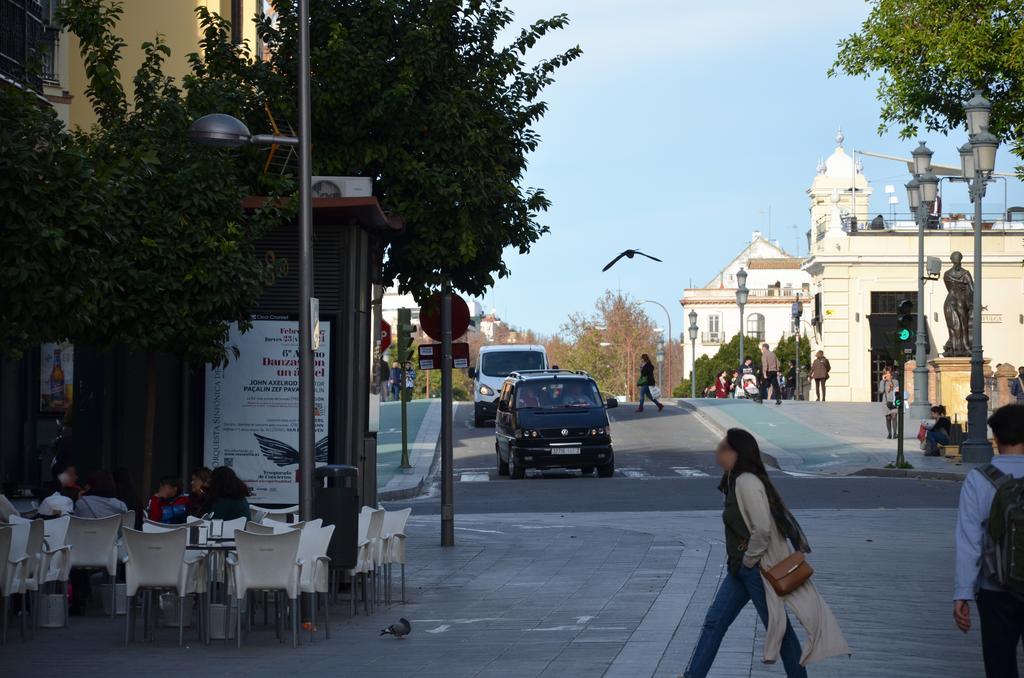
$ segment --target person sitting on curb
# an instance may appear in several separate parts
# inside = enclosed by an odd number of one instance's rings
[[[994,467],[996,475],[1024,479],[1024,404],[1010,404],[1000,408],[987,420],[1000,454],[993,457],[991,463],[972,469],[966,476],[960,493],[956,533],[955,575],[953,616],[958,627],[966,634],[971,627],[970,601],[976,602],[980,619],[984,665],[987,678],[1016,678],[1018,674],[1017,649],[1024,635],[1024,601],[997,583],[988,561],[989,541],[986,528],[997,491],[991,475]]]

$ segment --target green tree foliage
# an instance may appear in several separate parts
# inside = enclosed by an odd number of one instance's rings
[[[18,356],[24,350],[39,343],[72,336],[96,337],[105,334],[107,319],[100,313],[115,290],[113,281],[105,275],[106,257],[117,243],[116,236],[105,228],[108,206],[101,179],[97,177],[78,139],[64,132],[52,108],[28,92],[15,87],[0,87],[0,200],[0,285],[3,301],[0,305],[0,354]]]
[[[696,361],[694,367],[698,398],[706,387],[713,386],[717,377],[721,372],[726,371],[730,377],[740,364],[739,347],[739,334],[732,336],[729,342],[722,345],[714,356],[701,356]],[[794,359],[795,349],[795,339],[791,336],[783,336],[773,345],[769,342],[779,361],[783,374],[788,372],[789,361]],[[755,337],[745,336],[744,341],[744,350],[747,356],[752,358],[755,364],[760,365],[760,341]],[[806,379],[806,371],[810,363],[810,341],[805,337],[801,337],[800,346],[802,375]],[[684,395],[689,396],[689,380],[683,380],[687,388]]]
[[[915,135],[921,121],[928,130],[947,132],[962,126],[966,120],[962,107],[974,88],[981,88],[992,102],[992,133],[1014,140],[1016,155],[1021,156],[1020,142],[1024,127],[1024,11],[1019,0],[872,0],[870,13],[858,32],[839,42],[839,54],[828,75],[878,76],[877,96],[882,105],[880,131],[896,124],[904,138]]]
[[[514,19],[511,11],[498,0],[324,0],[314,4],[311,39],[313,159],[314,174],[371,176],[375,181],[375,194],[387,211],[401,215],[407,228],[389,242],[385,276],[421,297],[447,280],[462,291],[477,295],[509,272],[501,254],[508,247],[525,254],[546,229],[536,219],[550,204],[543,191],[522,186],[527,156],[541,141],[534,127],[547,109],[539,94],[552,82],[554,71],[581,56],[577,47],[529,66],[522,58],[543,36],[568,24],[565,14],[534,22],[502,47],[498,40]],[[238,114],[254,129],[266,128],[265,102],[280,118],[295,121],[297,16],[294,3],[279,3],[276,21],[266,17],[258,23],[259,38],[269,49],[270,61],[259,60],[229,44],[222,22],[199,8],[205,30],[205,61],[196,74],[207,83],[203,97],[209,108]],[[222,94],[234,92],[225,105]]]

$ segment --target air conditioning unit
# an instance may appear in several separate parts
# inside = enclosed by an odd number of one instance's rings
[[[323,176],[312,176],[312,194],[314,198],[340,198],[369,197],[373,196],[372,187],[372,180],[367,177]]]

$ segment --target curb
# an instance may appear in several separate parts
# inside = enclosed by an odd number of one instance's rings
[[[849,474],[847,476],[864,477],[909,478],[913,478],[925,480],[963,481],[967,474],[962,473],[909,469],[865,468]]]
[[[377,495],[378,501],[392,501],[412,499],[423,493],[424,488],[432,478],[436,475],[440,456],[440,438],[435,445],[433,457],[427,473],[422,476],[418,483],[412,486],[388,491],[378,490]]]

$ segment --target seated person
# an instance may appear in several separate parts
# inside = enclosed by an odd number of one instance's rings
[[[942,405],[936,405],[931,408],[931,419],[923,422],[922,426],[926,429],[923,444],[926,456],[937,456],[939,453],[938,446],[950,444],[951,421],[946,415],[946,408]]]
[[[562,396],[562,404],[566,406],[577,407],[587,407],[596,406],[596,402],[590,393],[588,393],[588,384],[571,382],[563,389]]]
[[[43,499],[38,508],[38,515],[43,518],[54,518],[74,514],[74,504],[78,500],[81,490],[77,484],[78,478],[76,467],[70,462],[59,462],[54,465],[53,470],[55,481],[52,494]]]
[[[181,493],[181,482],[177,477],[168,475],[161,478],[158,490],[150,499],[147,509],[147,518],[152,521],[169,524],[185,524],[188,515],[189,503],[189,496]]]
[[[106,471],[98,471],[91,475],[81,496],[75,503],[75,508],[74,512],[77,517],[95,519],[108,517],[114,515],[122,515],[128,511],[127,507],[124,502],[116,498],[116,486],[111,473]]]
[[[211,475],[211,470],[205,466],[193,472],[191,478],[189,500],[189,515],[201,518],[204,514],[207,501],[207,489]]]
[[[213,519],[222,520],[231,520],[241,518],[249,518],[250,513],[247,498],[251,493],[250,489],[235,473],[231,468],[221,466],[212,471],[208,489],[206,509]]]

